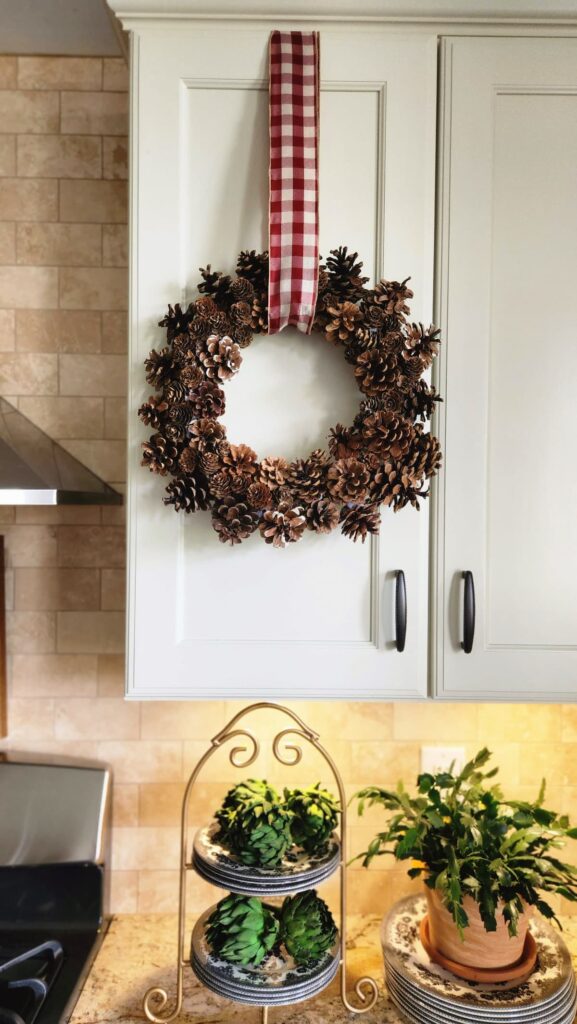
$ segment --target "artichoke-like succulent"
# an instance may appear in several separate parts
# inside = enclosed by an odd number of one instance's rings
[[[217,838],[233,852],[243,864],[252,866],[273,867],[279,865],[292,843],[290,827],[291,814],[283,805],[276,790],[264,780],[248,780],[229,791],[221,808],[216,815],[221,827]]]
[[[328,790],[322,789],[320,783],[306,789],[298,788],[291,790],[285,788],[284,792],[285,806],[292,812],[291,831],[294,842],[310,854],[320,853],[325,849],[329,838],[338,823],[338,817],[340,810],[338,802]]]
[[[319,898],[314,890],[308,890],[285,900],[281,909],[280,928],[280,937],[287,950],[298,965],[312,965],[318,962],[334,944],[337,934],[336,925],[327,904]]]
[[[273,909],[268,907],[255,897],[231,894],[218,903],[206,923],[206,937],[214,954],[231,963],[246,965],[259,965],[273,950],[278,941],[279,929],[279,921]]]

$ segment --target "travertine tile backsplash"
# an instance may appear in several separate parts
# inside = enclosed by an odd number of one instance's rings
[[[120,59],[0,57],[0,393],[110,483],[120,488],[125,478],[127,134],[127,73]],[[178,821],[184,781],[207,742],[238,708],[223,702],[130,704],[123,701],[124,531],[122,510],[0,508],[0,520],[6,538],[9,648],[9,735],[0,746],[105,759],[114,769],[113,908],[121,911],[163,911],[175,908],[177,895]],[[505,782],[515,793],[532,795],[542,774],[549,778],[551,802],[577,815],[577,779],[574,774],[577,707],[355,704],[294,705],[305,721],[317,729],[342,768],[349,793],[368,782],[392,786],[401,775],[409,782],[418,772],[420,743],[464,743],[469,754],[485,742],[495,750]],[[384,858],[378,869],[351,871],[351,909],[383,909],[407,888],[405,874]],[[207,819],[228,785],[239,777],[220,752],[208,769],[194,806],[194,824]],[[293,771],[271,764],[267,753],[259,770],[281,783],[316,781],[321,769],[314,757]],[[350,853],[359,852],[378,826],[378,813],[360,821],[350,813]],[[209,887],[193,879],[190,897],[200,910],[211,898]],[[280,721],[263,713],[259,725],[266,740]]]

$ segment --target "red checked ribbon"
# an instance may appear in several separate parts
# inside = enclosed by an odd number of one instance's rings
[[[270,144],[269,223],[269,334],[277,333],[289,324],[306,333],[311,333],[318,291],[319,227],[318,198],[319,78],[319,32],[274,32],[270,36],[269,95]]]

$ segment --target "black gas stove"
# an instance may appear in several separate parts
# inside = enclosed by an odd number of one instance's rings
[[[2,762],[0,766],[0,1001],[0,1024],[60,1024],[68,1019],[106,930],[103,842],[107,814],[108,774],[105,769],[80,766],[30,765]],[[74,861],[64,859],[72,854],[90,855]],[[47,863],[37,863],[40,852],[49,859]],[[19,789],[18,801],[14,800],[14,788]],[[91,814],[93,829],[87,826]],[[45,806],[52,803],[52,814]]]

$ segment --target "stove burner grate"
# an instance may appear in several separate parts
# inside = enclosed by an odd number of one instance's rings
[[[13,952],[0,947],[0,995],[0,1024],[33,1024],[63,963],[64,954],[62,945],[56,941],[48,941],[22,952]]]

